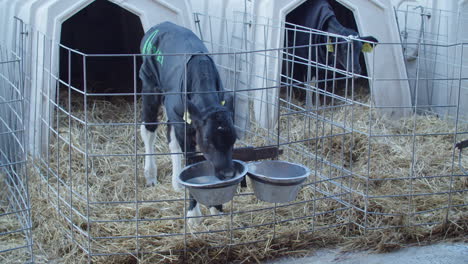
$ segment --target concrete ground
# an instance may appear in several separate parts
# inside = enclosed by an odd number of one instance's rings
[[[351,264],[468,264],[468,243],[442,243],[433,245],[417,247],[409,247],[394,252],[378,254],[362,252],[348,253],[341,253],[336,249],[322,249],[315,252],[310,256],[301,258],[285,258],[269,262],[267,264],[317,264],[328,263]]]

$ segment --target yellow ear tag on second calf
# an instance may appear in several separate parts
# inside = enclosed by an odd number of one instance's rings
[[[225,101],[223,101],[225,100],[221,101],[221,105],[224,106],[225,105]]]
[[[327,39],[328,44],[327,45],[326,44],[327,52],[334,52],[334,46],[331,41],[329,37]]]
[[[362,52],[364,52],[368,53],[373,51],[373,46],[369,43],[364,43],[362,47]]]

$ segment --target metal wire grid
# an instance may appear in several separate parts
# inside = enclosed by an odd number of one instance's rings
[[[201,37],[214,52],[212,56],[218,64],[226,88],[231,89],[236,97],[236,123],[244,136],[238,145],[251,146],[277,145],[286,152],[281,158],[308,165],[314,172],[303,190],[311,190],[312,195],[288,204],[276,205],[258,203],[249,208],[243,199],[254,195],[243,189],[228,206],[228,212],[217,216],[205,216],[205,221],[212,219],[228,219],[225,228],[207,226],[205,230],[189,232],[183,212],[187,207],[187,192],[183,199],[178,195],[163,199],[144,197],[149,193],[141,183],[144,153],[138,140],[138,128],[140,124],[137,86],[137,58],[141,55],[89,55],[61,46],[68,54],[68,68],[73,67],[70,54],[76,54],[82,59],[84,69],[91,58],[111,56],[128,56],[133,58],[134,93],[100,94],[88,92],[85,72],[80,87],[74,87],[69,80],[61,80],[51,69],[51,45],[60,45],[38,33],[38,43],[44,43],[44,62],[37,69],[45,74],[40,96],[46,102],[40,113],[40,138],[45,138],[36,167],[47,188],[47,194],[66,226],[62,231],[91,258],[96,256],[125,255],[138,256],[145,253],[168,253],[147,246],[147,239],[158,240],[169,237],[184,240],[184,247],[179,252],[188,252],[191,239],[205,235],[223,234],[225,238],[215,242],[211,246],[220,247],[267,241],[278,235],[276,231],[283,225],[290,225],[295,231],[310,232],[331,228],[356,226],[366,230],[433,224],[450,220],[452,209],[466,207],[466,203],[453,204],[451,197],[465,194],[467,190],[456,190],[452,188],[454,181],[467,176],[456,173],[454,166],[446,174],[418,175],[415,170],[418,162],[417,150],[426,138],[453,136],[454,140],[467,133],[455,117],[455,126],[432,133],[419,131],[417,115],[412,116],[412,128],[404,133],[390,133],[382,129],[386,124],[378,116],[379,108],[365,98],[355,96],[355,84],[352,71],[323,65],[318,66],[337,75],[324,81],[331,82],[331,87],[336,87],[338,80],[344,81],[346,92],[341,97],[332,91],[322,91],[310,84],[293,80],[290,74],[279,74],[285,55],[283,49],[268,49],[267,40],[284,30],[267,21],[232,21],[210,17],[203,17],[199,14],[194,18]],[[406,177],[373,178],[374,169],[384,165],[373,159],[373,142],[383,142],[396,138],[410,138],[412,156]],[[115,167],[130,165],[134,174],[125,176],[126,196],[104,197],[98,195],[101,190],[92,188],[98,185],[99,177],[110,172],[100,167],[108,158]],[[97,107],[92,98],[98,96],[116,97],[129,96],[133,98],[126,121],[91,121]],[[313,90],[331,100],[333,104],[308,109],[300,102],[289,96],[278,98],[282,86]],[[415,193],[413,187],[417,179],[449,179],[446,191],[434,193]],[[408,205],[408,212],[382,213],[377,209],[381,199],[403,199]],[[439,195],[448,197],[446,206],[423,211],[417,209],[418,197],[432,197]],[[131,152],[119,153],[117,148],[99,149],[106,141],[114,140],[114,135],[127,133]],[[388,195],[372,193],[377,181],[395,185],[406,185],[405,192]],[[150,225],[156,223],[172,224],[178,221],[182,223],[183,229],[154,233],[150,232]],[[367,166],[363,171],[355,169],[354,153],[358,144],[364,149]],[[141,208],[159,208],[180,207],[181,211],[144,216]],[[418,221],[418,216],[436,210],[446,212],[445,218],[434,221]],[[97,214],[121,206],[130,212],[131,217]],[[241,231],[253,231],[259,228],[268,231],[252,240],[242,240]],[[272,111],[276,125],[259,121],[264,116],[262,111]],[[108,138],[100,139],[92,133],[99,127],[108,128]],[[167,149],[157,149],[153,155],[160,159],[168,158]],[[395,225],[384,219],[394,217],[409,217],[403,222]],[[129,241],[126,247],[112,248],[113,241]],[[68,157],[63,166],[57,150],[64,151]],[[221,40],[217,39],[214,28],[226,32]],[[124,223],[128,230],[115,232],[115,226]],[[296,230],[302,225],[294,225],[302,221],[310,221],[303,230]],[[264,219],[255,219],[255,215],[267,212],[269,216]],[[78,136],[71,128],[74,122],[79,126]],[[364,120],[356,113],[363,108],[366,114]],[[301,213],[295,215],[284,213],[298,208]],[[316,70],[316,62],[306,62],[310,69]],[[352,214],[363,214],[359,221],[351,218]],[[384,81],[361,75],[370,82]],[[395,44],[380,43],[381,50]],[[163,130],[167,122],[161,121],[159,131]],[[454,165],[454,150],[448,160]],[[287,30],[305,30],[294,26]],[[327,34],[311,30],[310,34]],[[246,215],[250,221],[240,223]],[[79,174],[75,167],[85,168]],[[459,105],[443,106],[459,109]],[[116,192],[116,185],[108,188]],[[418,109],[417,105],[412,107],[413,112]],[[338,112],[343,112],[344,116],[338,117]],[[370,124],[380,124],[377,128]]]
[[[399,121],[385,120],[380,113],[390,108],[398,109],[403,107],[383,107],[375,105],[372,101],[372,89],[367,97],[357,94],[358,88],[351,69],[342,69],[304,60],[293,54],[294,47],[287,48],[280,54],[284,60],[306,65],[308,69],[308,79],[306,83],[292,78],[294,69],[288,69],[286,64],[281,76],[281,86],[287,87],[287,95],[280,98],[277,138],[277,144],[286,150],[286,157],[291,157],[294,152],[299,153],[310,160],[315,160],[314,164],[301,160],[315,169],[313,184],[317,192],[333,198],[342,205],[345,210],[351,208],[354,213],[364,215],[359,221],[346,219],[363,230],[385,229],[413,226],[432,226],[457,219],[455,214],[462,212],[467,205],[466,196],[467,189],[461,183],[468,177],[457,166],[455,143],[465,138],[467,133],[466,114],[461,103],[466,96],[466,72],[467,58],[463,56],[466,45],[455,39],[453,43],[436,42],[417,42],[419,51],[431,49],[436,50],[434,57],[420,56],[414,69],[415,76],[410,74],[407,80],[377,78],[373,76],[358,76],[369,81],[369,86],[375,86],[378,82],[399,81],[407,81],[416,86],[424,82],[435,87],[441,94],[450,93],[450,100],[429,103],[430,107],[439,111],[427,111],[429,104],[418,104],[418,100],[423,95],[413,88],[413,105],[408,108],[410,115]],[[267,18],[251,18],[247,23],[243,14],[237,23],[244,27],[247,35],[262,32],[265,39],[242,46],[263,51],[252,55],[267,60],[275,57],[275,53],[268,53],[267,40],[279,32],[286,30],[306,32],[331,36],[329,34],[286,23],[286,28],[275,28],[276,22]],[[428,172],[419,170],[425,162],[421,152],[430,148],[430,141],[445,137],[451,138],[447,142],[448,149],[444,152],[446,157],[439,157],[438,162],[445,163],[436,170]],[[403,168],[389,168],[385,166],[386,158],[376,159],[375,155],[381,155],[376,147],[388,147],[398,143],[410,146],[408,160],[399,164]],[[291,88],[301,89],[322,95],[333,103],[323,106],[316,105],[312,111],[302,102],[293,99],[290,94]],[[384,59],[387,51],[399,43],[380,43],[368,66],[373,67],[376,59]],[[326,79],[315,81],[325,83],[325,90],[319,90],[311,81],[310,72],[319,70],[331,72]],[[419,123],[424,118],[446,120],[439,127],[430,129]],[[357,150],[366,153],[364,160],[364,169],[358,169],[354,154]],[[393,203],[406,204],[404,211],[384,212],[383,207],[390,207]],[[378,192],[379,186],[407,186],[384,194]],[[417,189],[418,181],[425,181],[427,185],[442,186],[442,189]],[[460,26],[466,18],[463,13],[457,13],[456,17],[457,33],[463,30]],[[435,71],[423,66],[423,62],[429,60],[445,71]],[[326,152],[326,144],[339,146],[333,151],[340,154],[336,157]],[[298,128],[297,124],[292,126],[293,121],[301,120],[302,126],[300,136],[294,135],[293,130]],[[441,198],[444,203],[423,209],[423,205],[428,201],[433,202]],[[279,81],[274,75],[266,75],[258,77],[267,81]],[[248,100],[269,104],[263,97],[253,96]],[[250,71],[246,71],[251,87],[255,89],[255,75],[249,76]],[[448,25],[441,20],[443,16],[439,15],[439,19],[431,23]],[[389,175],[381,175],[377,172],[381,169],[390,171]],[[227,39],[219,42],[220,48],[231,42]],[[345,90],[344,95],[337,95],[338,86]],[[445,38],[437,31],[433,38],[440,39]],[[450,86],[450,92],[442,88],[440,84]],[[414,45],[406,40],[404,47]],[[451,54],[447,60],[440,54]],[[328,184],[317,187],[317,183],[324,183]],[[221,67],[228,67],[233,63],[228,63]],[[306,145],[315,140],[316,144]],[[320,45],[311,45],[312,49]],[[346,114],[339,116],[340,111]],[[217,25],[225,25],[218,21]],[[400,170],[408,170],[402,174]],[[442,14],[446,11],[436,11]],[[460,183],[455,188],[455,182]]]
[[[52,45],[59,45],[38,32],[37,43],[43,44],[42,55],[43,61],[36,70],[43,73],[42,87],[40,94],[43,104],[40,108],[39,138],[43,140],[36,152],[42,154],[35,159],[36,169],[46,186],[45,191],[49,200],[59,216],[64,220],[63,233],[86,253],[91,261],[91,257],[128,254],[137,256],[143,253],[168,253],[152,248],[146,249],[140,244],[146,239],[159,239],[167,237],[182,237],[186,246],[180,251],[187,252],[187,241],[201,235],[221,233],[227,238],[212,245],[214,247],[268,241],[275,237],[276,226],[292,224],[296,221],[306,221],[333,217],[349,209],[347,206],[336,206],[331,210],[315,204],[319,202],[334,203],[336,198],[345,194],[316,193],[313,198],[298,201],[283,205],[258,204],[248,209],[243,209],[243,197],[253,198],[253,192],[243,191],[227,206],[230,212],[215,216],[206,216],[206,218],[227,218],[229,222],[228,227],[215,229],[208,227],[206,231],[189,232],[183,210],[172,215],[149,218],[139,216],[140,208],[151,206],[157,209],[162,203],[187,208],[187,192],[183,198],[177,195],[167,199],[145,199],[141,185],[143,152],[138,138],[140,119],[138,96],[136,84],[137,72],[136,62],[139,55],[96,55],[84,54],[60,45],[68,54],[68,68],[72,67],[71,54],[80,55],[85,70],[88,61],[92,58],[112,56],[128,56],[133,58],[134,93],[111,94],[93,93],[87,92],[86,70],[83,77],[81,87],[72,87],[69,74],[68,80],[62,80],[51,71],[52,59]],[[99,179],[99,175],[110,173],[104,169],[98,172],[99,164],[110,158],[114,165],[126,163],[134,168],[134,175],[125,179],[126,186],[130,188],[125,197],[99,197],[99,190],[93,189]],[[247,67],[238,70],[219,64],[220,68],[226,67],[232,73],[222,75],[226,84],[238,83],[230,87],[238,98],[238,94],[247,93],[250,105],[255,95],[248,95],[254,90],[265,90],[264,83],[277,84],[265,89],[279,89],[277,79],[253,73]],[[92,97],[115,97],[130,96],[134,98],[127,121],[94,122],[90,116],[97,113],[92,110],[95,106]],[[271,144],[290,149],[302,154],[310,155],[311,151],[305,151],[303,145],[300,153],[294,145],[299,142],[280,141],[275,129],[263,129],[251,120],[247,125],[257,132],[239,128],[245,135],[239,146],[263,146]],[[117,149],[99,149],[100,141],[92,134],[97,127],[109,128],[114,135],[130,132],[128,140],[134,145],[129,152],[119,153]],[[148,231],[148,225],[155,222],[169,223],[178,220],[183,222],[183,231],[169,232],[154,234]],[[233,61],[234,68],[242,62],[249,63],[245,58],[254,52],[212,53],[216,60]],[[274,230],[272,234],[267,233],[252,240],[242,240],[236,231],[270,227]],[[119,206],[125,206],[135,214],[129,218],[122,218],[118,216],[103,216],[95,213]],[[323,221],[319,224],[314,220],[314,224],[302,231],[310,232],[328,228],[346,226],[346,222],[335,223]],[[114,225],[123,223],[132,226],[131,232],[111,234],[103,232]],[[249,224],[238,224],[243,217],[251,218],[259,212],[267,212],[268,218],[251,220]],[[294,208],[308,208],[314,203],[313,210],[307,210],[298,215],[285,216],[284,211]],[[281,49],[267,51],[260,51],[279,63],[281,59]],[[112,248],[113,241],[119,240],[135,241],[128,248]],[[259,87],[239,89],[241,83],[247,87],[253,82],[243,84],[241,80],[259,80]],[[170,156],[166,149],[153,154],[159,159]],[[73,123],[77,123],[80,131],[72,131]],[[311,181],[306,188],[318,189]],[[312,163],[317,159],[310,156],[305,159]],[[77,166],[85,169],[79,173],[76,170]],[[329,180],[314,180],[319,184]],[[163,127],[168,123],[161,121],[159,125]],[[270,109],[278,109],[279,103]],[[109,134],[107,140],[111,140],[113,135]],[[58,153],[65,151],[66,155],[62,156]],[[62,164],[64,157],[68,159]],[[248,76],[235,77],[243,74]]]
[[[0,258],[8,261],[14,258],[16,261],[20,261],[24,263],[33,262],[31,209],[29,191],[29,181],[26,164],[26,154],[24,112],[24,92],[22,68],[23,66],[22,58],[15,53],[5,47],[0,45],[0,179],[3,185],[0,202]]]
[[[417,47],[416,58],[413,58],[414,65],[408,65],[408,81],[412,89],[413,105],[407,108],[411,114],[400,120],[386,120],[378,113],[393,107],[376,106],[370,98],[374,98],[371,88],[369,96],[362,97],[357,94],[358,85],[352,80],[346,82],[344,89],[349,89],[350,95],[338,99],[333,88],[338,78],[321,80],[330,83],[332,92],[326,95],[338,101],[334,104],[348,111],[347,117],[333,117],[333,113],[340,112],[331,109],[315,116],[315,120],[325,120],[343,129],[342,155],[337,161],[327,161],[339,170],[346,179],[339,183],[321,173],[321,178],[328,179],[348,192],[348,200],[344,199],[338,201],[350,207],[357,214],[362,214],[363,218],[350,220],[355,225],[365,231],[370,230],[407,227],[412,226],[426,227],[448,222],[457,218],[455,214],[462,212],[467,205],[466,196],[467,189],[462,183],[468,176],[457,166],[455,143],[465,138],[467,133],[466,114],[463,98],[467,98],[466,89],[466,46],[457,38],[441,35],[438,30],[431,32],[432,36],[424,41],[424,32],[422,39],[416,42],[406,39],[403,44],[407,58],[411,52],[407,47]],[[440,167],[433,171],[420,171],[425,161],[423,151],[427,151],[432,141],[444,137],[451,138],[447,141],[446,158],[439,157]],[[398,164],[402,167],[390,168],[386,165],[387,161],[376,148],[392,147],[397,143],[409,146],[409,160]],[[373,61],[367,63],[373,68],[377,59],[385,59],[385,53],[398,43],[379,43],[373,55]],[[426,90],[428,86],[444,100],[429,100],[423,103],[421,97],[426,97],[419,87],[424,86]],[[424,118],[445,120],[448,124],[440,123],[441,127],[429,129],[420,123]],[[462,13],[455,14],[448,12],[455,18],[455,35],[464,30],[460,26],[467,17]],[[437,25],[442,33],[441,25],[447,26],[448,16],[441,16],[447,11],[433,10],[439,13],[432,25]],[[372,76],[359,76],[368,80],[370,88],[380,82],[400,81],[400,79],[385,79]],[[425,181],[427,185],[445,186],[441,189],[417,189],[418,181]],[[406,205],[404,210],[390,212],[386,209],[397,203]],[[365,152],[364,162],[355,159],[354,152]],[[425,17],[425,13],[406,11],[404,18],[414,15]],[[304,30],[301,26],[289,25],[290,30]],[[295,82],[301,84],[299,80],[290,80],[288,87],[294,87]],[[380,193],[382,186],[388,186],[391,191]],[[314,153],[327,160],[325,153],[319,151]],[[424,204],[429,201],[435,205],[425,209]],[[293,54],[285,54],[292,60],[296,59]],[[437,199],[442,199],[444,203],[436,205]],[[338,71],[321,66],[322,70]],[[389,176],[378,172],[388,170]],[[299,107],[298,111],[307,111],[307,108]],[[348,146],[345,142],[348,138],[352,142]],[[341,136],[336,130],[332,135]],[[359,168],[364,163],[366,169]],[[309,72],[317,69],[312,66]],[[400,170],[407,170],[403,175]],[[353,74],[348,70],[348,76]],[[290,78],[291,73],[284,78]],[[455,182],[459,183],[455,188]],[[440,41],[445,38],[446,42]]]
[[[460,10],[455,12],[445,10],[426,8],[419,6],[408,5],[406,9],[396,11],[404,52],[414,108],[416,113],[425,113],[452,121],[448,127],[439,133],[423,134],[415,123],[412,139],[412,145],[415,153],[413,157],[411,176],[414,180],[421,177],[415,170],[419,161],[417,150],[424,138],[433,138],[447,136],[451,136],[454,144],[467,138],[467,106],[465,102],[468,97],[468,84],[466,80],[468,72],[468,61],[466,45],[467,33],[465,25],[468,19],[468,12]],[[446,206],[434,208],[427,210],[418,210],[417,202],[409,206],[411,212],[410,219],[423,226],[424,222],[417,219],[429,212],[438,211],[444,212],[435,222],[451,221],[457,210],[466,210],[466,185],[455,187],[455,182],[465,180],[467,176],[463,168],[467,161],[462,159],[462,155],[452,147],[448,156],[452,166],[434,175],[426,175],[425,177],[442,181],[447,180],[447,187],[445,191],[430,193],[416,193],[414,200],[423,197],[446,197],[447,201]],[[453,202],[456,196],[463,198],[457,202]]]

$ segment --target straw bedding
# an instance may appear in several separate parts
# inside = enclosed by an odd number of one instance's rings
[[[453,135],[416,137],[370,137],[359,133],[285,145],[284,153],[280,158],[304,164],[324,175],[342,175],[341,171],[319,163],[309,154],[316,151],[322,156],[362,175],[369,173],[369,179],[358,177],[344,177],[336,179],[334,184],[312,175],[295,202],[277,207],[257,200],[249,187],[241,190],[231,203],[225,205],[225,215],[207,216],[201,226],[192,229],[186,226],[183,218],[186,205],[184,195],[173,191],[171,185],[171,164],[169,155],[157,156],[159,185],[150,188],[144,186],[143,157],[134,153],[143,154],[144,150],[139,134],[139,128],[132,123],[140,120],[139,107],[126,100],[113,98],[109,100],[88,100],[88,123],[116,123],[129,125],[88,126],[87,134],[84,125],[62,114],[51,119],[61,138],[51,135],[49,152],[43,155],[50,165],[49,174],[44,162],[34,161],[36,166],[31,166],[31,192],[37,261],[79,262],[89,260],[77,243],[85,248],[90,244],[94,254],[133,252],[138,247],[140,252],[154,252],[139,255],[93,256],[92,261],[96,263],[147,263],[214,263],[227,260],[242,263],[256,263],[263,260],[288,255],[306,255],[314,248],[337,245],[346,250],[369,249],[381,252],[399,248],[409,243],[421,243],[450,238],[465,240],[468,227],[468,215],[466,211],[468,181],[467,177],[423,177],[429,175],[450,175],[452,168]],[[337,133],[338,128],[323,124],[314,124],[311,130],[307,117],[293,115],[280,121],[281,130],[289,131],[282,140],[291,142],[312,136],[308,131],[319,131],[323,135]],[[375,118],[372,126],[375,133],[398,135],[412,132],[414,118],[404,119],[391,124]],[[416,121],[417,133],[432,133],[454,131],[450,123],[431,116],[417,116]],[[364,109],[354,109],[353,128],[369,129],[369,112]],[[165,126],[161,124],[157,135],[156,154],[168,153]],[[262,136],[262,130],[252,125],[249,145],[261,146],[268,143]],[[84,119],[83,102],[74,98],[72,102],[73,114]],[[116,154],[112,156],[89,156],[86,164],[85,156],[77,150],[69,149],[69,143],[93,154]],[[405,225],[443,221],[448,213],[450,221],[446,224],[440,224],[405,227]],[[349,109],[334,110],[333,117],[336,121],[348,115]],[[88,231],[96,239],[88,240],[78,230]],[[360,193],[370,196],[395,195],[389,197],[364,199]],[[412,178],[408,176],[412,159],[415,159]],[[86,203],[86,194],[91,202],[115,201],[120,203]],[[63,107],[68,110],[67,95],[62,100]],[[336,199],[349,203],[354,209],[339,203]],[[61,183],[51,172],[59,172]],[[459,169],[454,166],[454,175],[461,175]],[[446,210],[449,201],[456,207]],[[366,232],[357,225],[371,227]],[[432,195],[408,196],[407,193]],[[346,188],[358,191],[352,193],[346,192]],[[378,214],[365,214],[364,209]],[[64,186],[72,186],[73,194]],[[65,203],[72,203],[75,212]],[[66,216],[74,226],[63,220]],[[53,191],[60,193],[61,201]],[[443,192],[454,191],[450,196]],[[458,131],[468,131],[460,126]],[[202,205],[205,215],[210,215]],[[141,236],[138,240],[133,237],[137,234]],[[89,225],[85,218],[89,214]],[[372,230],[379,227],[389,228]]]
[[[22,235],[22,232],[18,231],[22,229],[22,227],[15,214],[8,214],[16,211],[8,203],[8,197],[9,193],[5,187],[0,194],[0,235],[0,251],[11,250],[0,254],[0,263],[8,263],[12,262],[17,263],[23,263],[27,261],[29,256],[27,252],[27,248],[24,248],[27,244]],[[3,184],[3,177],[5,176],[0,174],[0,180]],[[10,233],[13,231],[17,231],[18,232]]]

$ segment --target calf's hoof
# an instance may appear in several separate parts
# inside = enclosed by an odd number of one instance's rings
[[[151,187],[157,185],[158,183],[156,178],[146,178],[146,187]]]
[[[195,206],[193,209],[188,211],[187,214],[187,222],[189,226],[194,227],[200,225],[202,221],[202,218],[198,216],[202,216],[202,214],[199,208],[199,206]],[[197,217],[195,218],[189,218],[191,217]]]
[[[145,165],[144,175],[146,179],[146,185],[147,187],[154,186],[157,184],[157,169],[155,165],[154,164],[150,164],[146,166]]]

